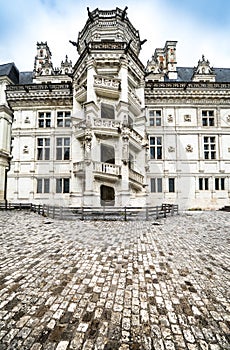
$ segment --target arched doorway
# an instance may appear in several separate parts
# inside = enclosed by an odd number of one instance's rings
[[[109,186],[101,185],[100,190],[101,205],[104,206],[114,206],[115,202],[115,192],[114,188]]]

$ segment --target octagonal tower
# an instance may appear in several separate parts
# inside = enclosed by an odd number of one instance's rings
[[[74,107],[73,114],[73,122],[75,134],[75,159],[80,159],[74,163],[73,178],[73,199],[76,204],[87,205],[144,205],[146,196],[145,185],[145,161],[147,143],[145,139],[144,86],[144,67],[138,57],[143,42],[140,39],[139,33],[133,26],[127,16],[127,7],[123,10],[118,8],[110,11],[102,11],[97,9],[91,12],[88,7],[88,19],[83,29],[79,33],[77,42],[70,41],[76,46],[80,56],[74,68],[73,77]]]

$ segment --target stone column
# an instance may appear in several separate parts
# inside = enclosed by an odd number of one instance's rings
[[[94,89],[94,75],[96,74],[94,66],[94,60],[91,58],[90,58],[87,63],[87,102],[93,101],[96,102],[96,95]]]
[[[91,131],[90,129],[86,129],[85,134],[85,147],[84,151],[85,167],[85,177],[84,192],[84,205],[87,206],[92,206],[94,205],[93,200],[93,194],[94,190],[93,188],[94,180],[93,169],[92,154],[91,156],[92,148],[92,140],[93,136]]]
[[[129,190],[129,169],[128,165],[129,155],[129,138],[128,134],[124,133],[123,132],[122,139],[122,157],[121,176],[121,205],[124,206],[128,206],[129,204],[129,199],[130,195]]]

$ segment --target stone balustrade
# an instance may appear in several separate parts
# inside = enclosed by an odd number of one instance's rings
[[[129,176],[130,180],[136,181],[138,183],[143,184],[144,182],[144,176],[141,174],[137,172],[132,169],[129,169]]]
[[[110,88],[118,90],[120,87],[120,79],[116,78],[111,78],[100,76],[94,76],[94,83],[95,87]]]
[[[117,176],[121,175],[121,167],[117,165],[108,163],[100,162],[93,162],[93,170],[96,172],[112,175],[116,175]]]
[[[80,162],[73,163],[73,171],[74,173],[79,172],[84,170],[84,161],[78,161]]]

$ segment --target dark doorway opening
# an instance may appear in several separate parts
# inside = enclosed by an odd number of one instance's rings
[[[115,193],[114,188],[109,186],[101,185],[100,190],[101,205],[104,206],[114,206],[115,204]]]

